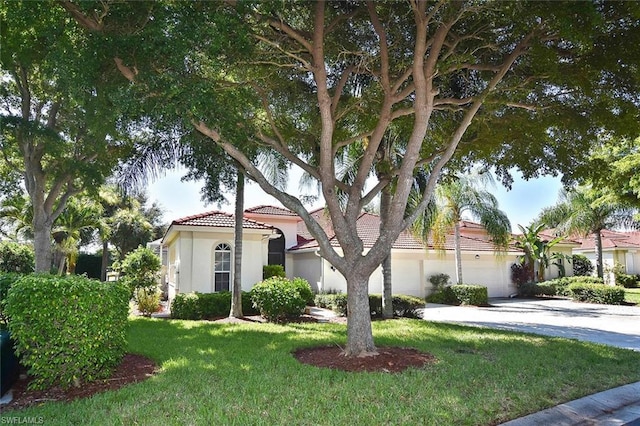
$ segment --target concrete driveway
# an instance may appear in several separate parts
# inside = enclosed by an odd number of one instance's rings
[[[481,326],[583,340],[640,351],[640,306],[626,306],[604,305],[580,303],[562,299],[490,299],[491,307],[455,306],[427,304],[422,317],[427,320]]]

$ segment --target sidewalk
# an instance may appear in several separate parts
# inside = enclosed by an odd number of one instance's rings
[[[551,408],[514,420],[502,424],[502,426],[520,426],[549,425],[559,426],[582,425],[615,425],[640,426],[640,382],[623,386],[598,393]]]

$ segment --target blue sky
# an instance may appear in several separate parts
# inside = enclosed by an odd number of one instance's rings
[[[512,231],[518,232],[517,224],[527,225],[537,216],[541,209],[556,203],[561,185],[559,177],[544,177],[527,181],[523,180],[518,173],[514,173],[514,183],[510,191],[498,184],[492,191],[498,200],[500,208],[507,213],[512,225]],[[165,210],[164,218],[167,223],[178,218],[211,210],[233,211],[233,203],[222,206],[208,205],[201,201],[200,189],[202,185],[197,182],[181,182],[180,179],[184,172],[177,170],[168,172],[165,176],[149,185],[148,190],[149,200],[159,202]],[[254,183],[250,183],[247,187],[245,202],[245,208],[261,205],[281,205],[277,200],[265,193]],[[298,194],[297,184],[290,183],[288,188],[291,194]],[[323,203],[316,203],[308,208],[320,207]],[[232,193],[228,198],[231,203],[234,201]]]

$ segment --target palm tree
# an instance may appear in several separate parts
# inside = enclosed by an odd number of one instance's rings
[[[447,233],[453,228],[454,232],[455,259],[456,265],[456,284],[463,284],[462,271],[462,265],[460,241],[460,223],[465,213],[469,215],[474,219],[479,221],[492,239],[494,246],[500,249],[506,249],[511,235],[511,226],[506,214],[499,209],[497,199],[487,190],[478,188],[478,183],[485,184],[492,183],[491,175],[487,173],[475,173],[468,175],[459,174],[450,180],[439,184],[435,192],[436,211],[432,221],[426,221],[432,223],[431,229],[435,247],[444,249],[444,244]],[[428,232],[416,235],[426,243],[428,237]]]
[[[537,220],[547,226],[557,228],[562,232],[568,235],[576,234],[586,237],[592,234],[594,241],[597,273],[598,277],[603,278],[602,242],[601,230],[616,228],[640,228],[640,223],[634,220],[635,209],[616,203],[601,200],[593,189],[588,187],[579,187],[569,190],[561,190],[558,203],[554,206],[544,209]]]
[[[518,225],[522,233],[515,238],[515,245],[524,252],[524,267],[528,269],[529,278],[533,278],[535,282],[544,281],[544,276],[545,270],[549,265],[550,261],[549,250],[564,238],[559,236],[549,241],[543,241],[538,234],[546,227],[541,223],[535,223],[525,227]],[[535,264],[539,265],[537,275],[535,272]]]
[[[69,199],[65,208],[54,223],[52,234],[55,242],[59,249],[64,255],[58,269],[59,274],[62,274],[66,263],[68,274],[74,274],[78,252],[78,247],[80,243],[84,232],[92,231],[98,228],[101,224],[102,210],[100,204],[91,199],[82,197],[81,199],[73,198]]]

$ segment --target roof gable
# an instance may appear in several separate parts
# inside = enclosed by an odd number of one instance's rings
[[[265,205],[256,206],[251,208],[245,209],[245,213],[276,216],[280,216],[299,217],[296,213],[288,209],[281,207]]]
[[[176,225],[209,227],[226,228],[233,228],[235,225],[235,217],[233,214],[217,211],[212,211],[181,218],[172,221],[171,226]],[[251,219],[243,218],[243,229],[257,229],[268,230],[273,229],[273,227]]]

